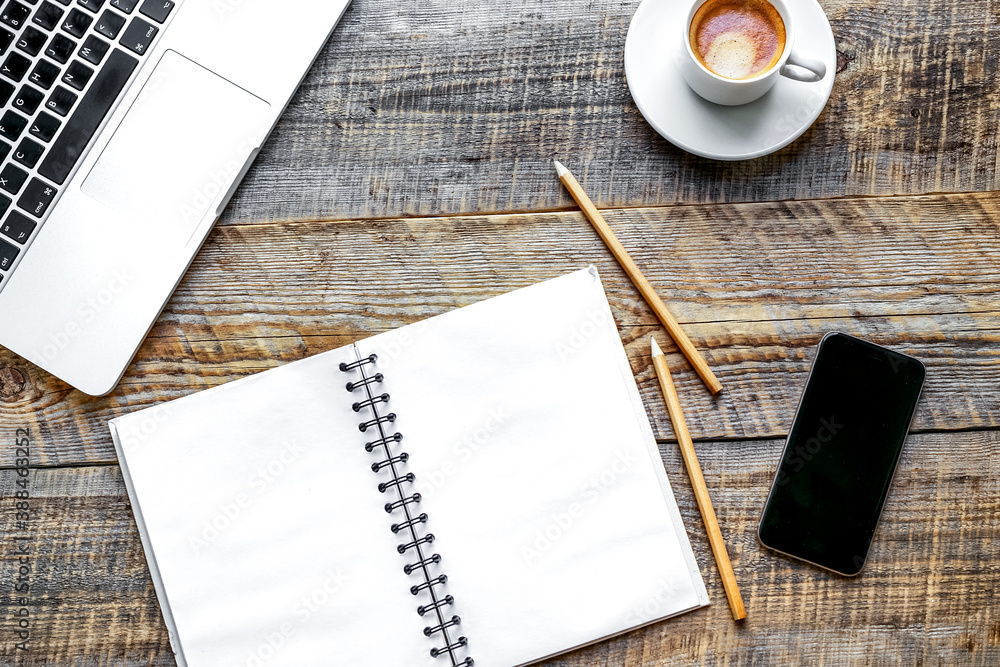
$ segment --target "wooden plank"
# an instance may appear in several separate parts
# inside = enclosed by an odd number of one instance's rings
[[[920,2],[821,0],[836,37],[839,67],[831,99],[815,125],[790,146],[771,156],[729,164],[695,157],[662,140],[641,117],[626,88],[623,61],[624,39],[638,0],[503,0],[487,3],[459,0],[400,3],[393,0],[355,0],[225,214],[224,224],[290,220],[454,214],[567,208],[573,204],[553,175],[550,159],[557,156],[573,170],[599,207],[795,199],[998,189],[997,117],[1000,101],[998,0],[964,3],[936,0]]]
[[[0,524],[5,545],[0,560],[0,618],[4,619],[0,639],[0,663],[11,666],[145,664],[174,665],[166,633],[119,469],[115,467],[57,469],[43,472],[31,470],[25,479],[11,470],[0,471]],[[27,529],[19,528],[15,508],[20,480],[25,480],[29,498]],[[19,620],[28,620],[26,651],[17,647],[23,642]],[[4,449],[14,448],[14,432],[2,431]],[[27,592],[14,587],[27,584]],[[149,656],[158,656],[154,662],[147,662]]]
[[[713,604],[710,608],[659,624],[547,663],[552,667],[667,664],[688,665],[892,664],[997,665],[1000,657],[1000,436],[996,431],[914,435],[908,440],[866,571],[856,579],[840,578],[767,552],[756,541],[755,526],[782,447],[781,440],[698,443],[698,451],[747,603],[748,619],[742,626],[732,622],[677,445],[661,444],[661,452]],[[0,661],[7,665],[174,665],[118,467],[33,469],[28,548],[31,555],[31,641],[27,655],[16,651],[8,633],[0,636]],[[0,556],[0,616],[6,624],[18,608],[10,589],[19,563],[7,547]],[[0,522],[5,536],[21,534],[12,527],[14,471],[0,470]],[[635,614],[655,616],[658,591],[650,591],[650,600]]]
[[[665,336],[651,312],[580,213],[562,213],[369,222],[273,224],[219,229],[214,233],[160,319],[120,387],[108,397],[92,400],[7,352],[0,352],[0,429],[30,426],[41,438],[40,463],[116,462],[105,421],[114,416],[237,378],[596,263],[659,438],[672,435],[648,356],[648,336],[656,332],[668,355],[694,439],[763,438],[785,434],[816,344],[825,332],[839,329],[919,356],[929,367],[927,387],[914,424],[917,431],[1000,427],[1000,330],[995,326],[1000,308],[1000,194],[616,210],[607,212],[608,221],[726,386],[721,396],[711,398]],[[0,466],[10,465],[10,453],[0,451]]]

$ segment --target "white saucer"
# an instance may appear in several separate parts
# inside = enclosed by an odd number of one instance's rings
[[[779,77],[773,88],[761,98],[749,104],[731,107],[717,105],[701,98],[685,82],[676,63],[682,52],[682,26],[688,5],[677,0],[643,0],[631,21],[625,45],[625,69],[630,92],[644,118],[661,136],[681,148],[697,155],[718,160],[740,160],[762,156],[784,147],[800,136],[818,117],[830,96],[836,72],[836,47],[829,21],[816,0],[785,0],[796,22],[795,50],[805,56],[821,59],[827,66],[827,74],[820,82],[808,83]]]

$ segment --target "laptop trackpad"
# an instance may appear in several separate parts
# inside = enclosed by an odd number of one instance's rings
[[[213,219],[231,191],[231,187],[265,140],[273,120],[269,104],[174,51],[167,50],[88,175],[82,187],[85,193],[126,216],[136,224],[148,225],[153,238],[186,245],[199,224],[210,212]]]

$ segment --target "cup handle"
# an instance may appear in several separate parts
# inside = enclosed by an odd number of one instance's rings
[[[827,69],[825,63],[818,59],[805,57],[792,50],[785,64],[780,71],[781,75],[797,81],[808,82],[817,82],[821,80],[825,77]]]

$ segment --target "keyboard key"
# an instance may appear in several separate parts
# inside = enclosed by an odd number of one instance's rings
[[[98,127],[115,101],[137,65],[138,60],[122,51],[115,48],[110,54],[105,64],[99,72],[76,110],[66,123],[65,127],[56,139],[39,168],[39,173],[58,184],[64,183]]]
[[[123,46],[132,50],[141,55],[144,54],[158,31],[158,28],[142,19],[137,17],[133,19],[129,26],[125,31],[120,41]]]
[[[94,17],[86,15],[78,9],[71,9],[65,21],[64,20],[61,28],[78,39],[83,35],[94,21]]]
[[[93,35],[89,35],[84,42],[78,53],[79,57],[95,65],[100,64],[108,50],[110,45],[106,42]]]
[[[51,87],[59,76],[61,70],[58,66],[44,59],[40,59],[36,64],[29,77],[29,81],[47,90]]]
[[[18,146],[13,155],[13,159],[23,165],[29,168],[33,168],[40,158],[44,151],[44,146],[28,138],[24,138]]]
[[[47,31],[52,31],[59,23],[65,11],[49,1],[44,1],[36,11],[32,18],[32,22],[40,26]]]
[[[23,245],[27,242],[38,223],[17,211],[11,211],[2,225],[0,225],[0,233],[9,238]],[[10,206],[10,199],[4,198],[8,200],[5,209]]]
[[[15,37],[13,33],[5,29],[0,28],[0,55],[4,55],[14,41]]]
[[[70,57],[77,46],[76,42],[59,33],[54,36],[45,51],[45,54],[60,63],[65,63]]]
[[[0,119],[0,135],[12,141],[16,141],[22,134],[28,122],[25,118],[12,111],[7,110]]]
[[[57,86],[53,91],[45,105],[47,109],[52,111],[61,116],[67,115],[78,98],[77,94],[62,86]]]
[[[21,88],[13,102],[15,108],[29,116],[33,115],[44,98],[44,94],[30,86],[24,84]]]
[[[140,13],[150,18],[159,23],[164,22],[175,5],[175,2],[168,0],[145,0],[139,10]]]
[[[103,0],[78,0],[77,4],[91,12],[96,14],[99,9],[103,3]]]
[[[19,82],[24,76],[31,65],[31,61],[16,52],[10,52],[0,67],[0,73],[13,80]]]
[[[82,90],[93,76],[94,70],[78,61],[74,60],[67,69],[62,78],[62,82],[77,90]]]
[[[0,21],[16,29],[18,29],[23,26],[31,12],[30,8],[15,0],[11,0],[6,5],[0,15]]]
[[[29,133],[45,142],[49,142],[55,135],[61,125],[61,121],[45,112],[41,112],[30,125]]]
[[[0,141],[0,160],[4,160],[11,150],[12,146],[4,141]]]
[[[10,214],[0,227],[0,233],[12,240],[23,245],[27,242],[38,223],[17,211],[11,211]],[[10,207],[10,199],[3,197],[8,200],[4,210]]]
[[[110,6],[114,7],[127,14],[130,14],[138,3],[138,0],[110,0]]]
[[[32,178],[24,192],[18,200],[17,204],[18,206],[37,218],[41,218],[44,214],[51,203],[57,192],[55,188],[36,178]]]
[[[37,29],[32,26],[28,26],[22,34],[17,43],[17,47],[30,55],[35,56],[40,52],[48,38],[47,34]]]
[[[10,198],[0,194],[0,217],[9,209],[12,202]]]
[[[17,194],[27,179],[27,173],[16,166],[12,164],[6,164],[0,173],[0,188],[12,194]]]
[[[15,91],[14,85],[8,82],[0,80],[0,106],[5,106]]]
[[[105,10],[98,20],[95,28],[98,32],[112,40],[116,39],[119,33],[126,22],[125,18],[109,10]]]
[[[19,253],[19,249],[6,241],[0,240],[0,269],[5,270],[9,270],[13,264]]]

